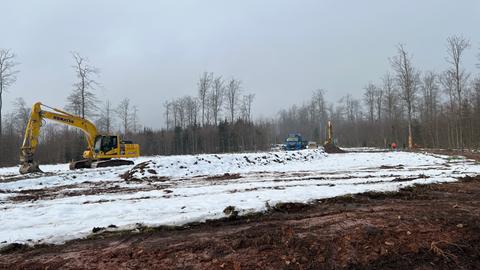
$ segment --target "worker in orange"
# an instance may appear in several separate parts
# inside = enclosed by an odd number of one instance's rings
[[[396,150],[397,146],[397,145],[394,141],[391,145],[391,149],[394,150]]]

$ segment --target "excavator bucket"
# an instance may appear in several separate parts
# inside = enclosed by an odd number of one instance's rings
[[[39,167],[38,163],[36,162],[22,162],[20,166],[19,172],[22,174],[35,173],[39,173],[43,172]]]
[[[22,149],[22,151],[20,157],[20,166],[19,170],[20,174],[37,173],[42,173],[43,171],[39,168],[39,164],[35,161],[33,159],[33,155],[29,149]]]

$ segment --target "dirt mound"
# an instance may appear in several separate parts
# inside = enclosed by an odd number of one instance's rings
[[[333,153],[345,153],[347,152],[341,149],[337,146],[331,143],[324,144],[324,147],[325,152],[330,154]]]
[[[138,164],[136,165],[131,169],[125,172],[124,174],[120,175],[124,180],[129,181],[151,181],[162,182],[167,180],[170,178],[163,176],[157,176],[157,174],[156,170],[151,167],[155,166],[156,162],[150,160]],[[137,176],[141,175],[141,177]]]
[[[152,161],[146,161],[136,165],[131,169],[127,171],[123,174],[121,176],[124,180],[129,181],[136,180],[140,180],[134,177],[134,176],[137,172],[141,174],[144,174],[146,169],[148,168],[149,164]]]

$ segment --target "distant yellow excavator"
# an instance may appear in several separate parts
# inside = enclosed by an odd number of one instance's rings
[[[33,105],[29,120],[26,127],[23,143],[21,149],[19,173],[23,174],[37,172],[42,172],[39,167],[38,162],[34,161],[34,154],[38,144],[38,140],[43,119],[48,119],[63,124],[75,127],[81,129],[86,136],[88,146],[87,150],[83,152],[83,160],[73,161],[70,164],[70,169],[106,167],[115,166],[130,165],[134,162],[130,160],[123,160],[118,158],[132,158],[140,156],[140,149],[138,144],[134,144],[128,141],[122,141],[119,135],[98,135],[96,126],[88,120],[61,110],[49,107],[39,102]],[[52,111],[42,109],[42,106],[51,109]]]
[[[323,146],[326,153],[345,153],[345,151],[338,147],[336,143],[336,141],[333,136],[333,125],[330,120],[327,123],[327,128],[326,132],[327,138]]]
[[[329,122],[328,120],[327,125],[327,138],[325,142],[324,141],[324,145],[331,144],[333,145],[334,144],[333,133],[333,126],[330,120]]]

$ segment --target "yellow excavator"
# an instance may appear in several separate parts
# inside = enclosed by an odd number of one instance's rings
[[[38,102],[33,105],[29,120],[26,127],[23,143],[21,148],[19,173],[23,174],[37,172],[42,172],[39,167],[38,162],[34,161],[34,155],[38,144],[38,140],[43,120],[48,119],[59,123],[78,128],[85,134],[88,146],[87,150],[83,151],[83,160],[73,161],[70,164],[70,169],[89,168],[129,165],[133,164],[133,161],[120,159],[121,158],[134,158],[140,155],[139,145],[126,141],[122,141],[119,135],[104,135],[98,134],[96,126],[88,120],[61,110],[53,108]],[[51,109],[51,111],[43,109],[42,107]]]

